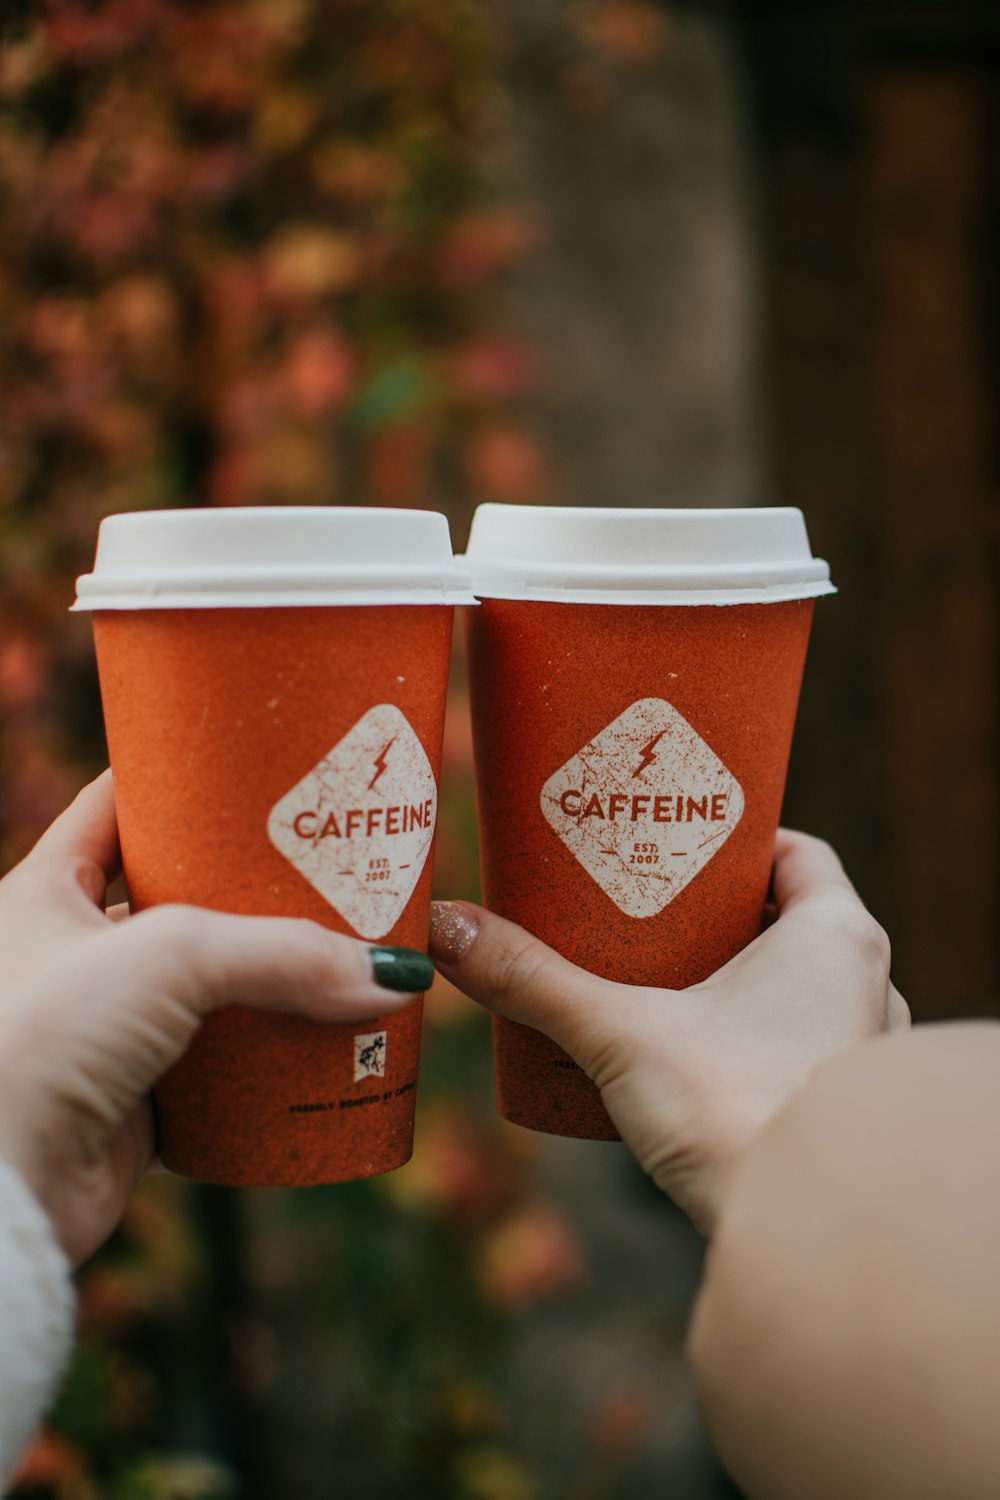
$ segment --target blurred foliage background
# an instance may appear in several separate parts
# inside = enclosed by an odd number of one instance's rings
[[[997,302],[988,277],[1000,215],[996,103],[1000,19],[983,3],[689,5],[619,0],[7,0],[0,30],[0,845],[10,864],[105,758],[88,621],[65,613],[104,513],[148,506],[339,502],[444,508],[459,547],[479,501],[802,505],[843,594],[820,610],[789,794],[789,819],[830,836],[896,941],[901,984],[923,1016],[995,1011],[1000,845],[996,789]],[[543,1139],[504,1125],[493,1114],[487,1028],[462,998],[438,985],[429,1000],[414,1162],[384,1180],[294,1193],[227,1193],[160,1176],[145,1182],[115,1240],[79,1276],[79,1351],[58,1408],[21,1467],[16,1495],[76,1500],[451,1500],[610,1500],[733,1495],[702,1436],[682,1350],[702,1248],[617,1147]],[[472,760],[458,646],[435,865],[440,894],[477,893]],[[945,863],[931,812],[948,789]]]
[[[66,615],[74,575],[86,567],[102,514],[146,506],[341,502],[446,508],[459,541],[478,500],[539,500],[555,494],[554,466],[532,423],[532,400],[545,377],[542,351],[514,329],[502,306],[506,280],[544,236],[544,214],[505,174],[501,43],[491,18],[471,0],[242,0],[231,5],[152,0],[54,0],[7,17],[0,57],[0,385],[1,828],[5,860],[14,861],[104,754],[88,623]],[[582,1313],[595,1288],[580,1230],[540,1170],[536,1142],[493,1117],[487,1029],[460,996],[437,992],[429,1003],[418,1146],[412,1166],[382,1181],[307,1192],[236,1194],[154,1177],[140,1190],[116,1239],[79,1277],[79,1350],[58,1409],[23,1465],[16,1492],[72,1500],[206,1500],[215,1496],[459,1496],[474,1500],[529,1500],[547,1493],[612,1494],[612,1476],[663,1413],[624,1353],[610,1356],[599,1338],[606,1311]],[[442,892],[475,894],[477,884],[470,744],[459,667],[448,735],[435,876]],[[671,1428],[682,1317],[671,1298],[650,1315],[666,1357],[655,1359]],[[570,1370],[582,1389],[557,1395]]]

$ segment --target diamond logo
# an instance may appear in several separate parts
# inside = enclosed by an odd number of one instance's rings
[[[368,711],[313,770],[275,804],[268,818],[267,831],[273,845],[349,924],[363,939],[379,940],[392,929],[410,899],[431,849],[437,812],[437,788],[433,770],[421,743],[403,713],[395,705],[380,704]]]
[[[739,783],[691,725],[668,701],[652,697],[636,701],[549,778],[541,790],[541,809],[546,820],[609,898],[629,917],[655,917],[709,863],[741,820],[745,799]]]

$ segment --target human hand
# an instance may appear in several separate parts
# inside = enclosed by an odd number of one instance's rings
[[[0,884],[0,948],[5,958],[0,1005],[0,1156],[19,1171],[51,1218],[63,1248],[74,1264],[87,1257],[114,1227],[133,1187],[153,1158],[153,1124],[146,1094],[158,1078],[182,1055],[206,1013],[234,1002],[329,1021],[354,1021],[403,1007],[434,975],[428,959],[410,950],[377,949],[304,920],[234,916],[179,905],[159,907],[130,918],[124,909],[103,910],[107,886],[119,868],[112,776],[106,773],[84,789],[25,859]]]
[[[794,1096],[821,1062],[883,1031],[909,1025],[909,1009],[889,981],[889,940],[855,894],[832,848],[808,835],[781,830],[777,836],[774,880],[777,919],[761,936],[708,980],[680,992],[615,984],[579,969],[511,923],[465,902],[435,903],[432,912],[430,953],[447,980],[491,1010],[544,1032],[565,1049],[599,1086],[608,1112],[642,1166],[706,1234],[711,1234],[730,1170],[754,1137]]]

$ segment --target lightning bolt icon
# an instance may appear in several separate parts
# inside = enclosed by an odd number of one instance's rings
[[[375,769],[375,773],[367,788],[369,791],[373,789],[380,778],[387,768],[386,759],[388,752],[399,736],[394,736],[380,751],[373,764]]]
[[[659,741],[667,731],[663,728],[641,748],[642,761],[632,774],[633,778],[640,776],[643,771],[655,761],[655,748]]]

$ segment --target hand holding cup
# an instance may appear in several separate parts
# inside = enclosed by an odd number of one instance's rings
[[[882,1032],[909,1026],[908,1008],[889,980],[889,940],[855,894],[832,848],[808,835],[781,830],[776,842],[774,876],[777,918],[764,933],[711,977],[682,991],[618,984],[578,968],[515,925],[465,902],[433,904],[430,953],[447,979],[498,1016],[540,1030],[572,1057],[599,1089],[610,1118],[643,1167],[707,1235],[711,1235],[730,1171],[759,1132],[790,1102],[821,1063]]]
[[[177,1062],[209,1014],[235,1001],[327,1023],[355,1021],[404,1006],[430,982],[430,962],[421,954],[379,950],[305,920],[235,916],[184,906],[162,906],[133,918],[120,908],[104,911],[106,885],[118,872],[120,860],[111,777],[107,772],[80,794],[24,861],[0,883],[0,939],[5,957],[4,1007],[0,1016],[0,1156],[19,1171],[49,1215],[64,1250],[74,1264],[86,1258],[113,1229],[136,1182],[151,1162],[154,1140],[148,1092],[167,1069]]]
[[[732,510],[597,509],[487,505],[477,510],[466,556],[482,605],[467,617],[484,903],[579,966],[607,979],[680,989],[703,982],[760,933],[814,600],[833,591],[826,563],[813,556],[802,514],[788,507]],[[567,1136],[613,1140],[617,1133],[593,1085],[565,1053],[534,1029],[498,1016],[493,1025],[499,1112],[516,1124]]]
[[[94,571],[78,580],[78,607],[92,612],[110,759],[114,774],[124,871],[133,912],[182,902],[232,914],[304,918],[372,943],[418,950],[425,945],[453,604],[472,601],[453,560],[446,519],[430,513],[320,506],[131,513],[107,518],[101,525]],[[411,1153],[421,1025],[420,998],[400,1012],[374,1014],[367,1025],[317,1027],[305,1019],[236,1003],[210,1018],[156,1090],[159,1150],[167,1168],[200,1180],[236,1186],[302,1186],[368,1177],[401,1165]]]

